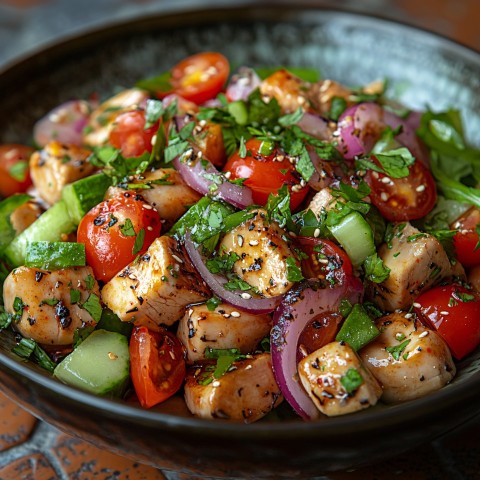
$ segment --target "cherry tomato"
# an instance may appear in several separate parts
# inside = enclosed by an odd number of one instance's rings
[[[111,145],[121,150],[123,156],[127,158],[132,157],[137,157],[148,151],[152,152],[152,139],[158,130],[158,122],[145,130],[145,112],[138,110],[123,113],[116,117],[113,127],[109,135],[109,141]]]
[[[221,92],[229,74],[229,62],[222,54],[215,52],[203,52],[188,57],[180,62],[172,68],[170,82],[172,88],[167,91],[160,91],[156,92],[159,98],[163,98],[169,94],[175,93],[186,99],[199,105],[211,99],[215,98],[217,94]]]
[[[303,275],[307,278],[318,278],[323,279],[331,283],[340,285],[344,283],[346,276],[353,276],[353,267],[350,259],[344,250],[333,242],[328,240],[310,237],[297,237],[296,241],[302,250],[309,257],[302,260],[302,269]]]
[[[393,178],[381,173],[376,172],[372,170],[368,170],[365,176],[365,180],[371,189],[370,197],[372,202],[386,219],[393,222],[400,221],[407,221],[421,218],[431,211],[436,202],[437,194],[434,180],[429,170],[419,161],[415,161],[409,168],[409,176],[401,178]],[[374,162],[379,165],[378,160],[374,159]],[[385,178],[390,180],[383,180]]]
[[[314,318],[306,325],[299,338],[297,352],[297,363],[302,359],[314,351],[335,340],[337,334],[343,317],[339,313],[333,312],[324,312]]]
[[[480,294],[457,284],[442,286],[437,286],[420,295],[415,301],[415,310],[421,321],[441,335],[448,345],[454,357],[459,360],[474,350],[480,343]]]
[[[243,184],[251,189],[253,193],[253,199],[255,203],[263,206],[267,203],[268,197],[271,193],[275,194],[285,184],[287,185],[291,196],[290,206],[293,211],[299,206],[306,196],[309,189],[307,186],[300,188],[300,177],[295,168],[284,155],[280,153],[278,149],[274,148],[271,153],[265,154],[259,153],[266,147],[264,143],[258,139],[252,138],[246,142],[245,147],[247,153],[243,159],[238,151],[231,156],[224,167],[224,171],[230,172],[230,179],[233,180],[241,178],[247,179]],[[277,159],[284,157],[281,161]]]
[[[143,254],[154,240],[160,235],[161,224],[158,212],[145,202],[141,196],[131,192],[126,192],[101,203],[88,212],[79,224],[77,235],[78,242],[85,244],[87,262],[92,268],[96,279],[106,282],[131,262],[139,255]]]
[[[480,247],[476,248],[480,243],[480,239],[476,229],[480,223],[480,209],[476,207],[472,207],[461,217],[454,223],[453,227],[459,230],[453,239],[458,261],[465,267],[470,268],[480,265]]]
[[[149,408],[167,399],[179,390],[183,383],[186,372],[186,366],[183,347],[178,338],[164,328],[159,332],[155,332],[144,326],[134,327],[131,337],[129,346],[131,367],[131,376],[135,391],[142,407]]]
[[[7,197],[16,193],[24,193],[32,184],[29,172],[29,159],[34,150],[33,148],[18,144],[6,144],[0,146],[0,196]]]

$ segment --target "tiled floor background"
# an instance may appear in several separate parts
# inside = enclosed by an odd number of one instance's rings
[[[0,480],[188,480],[169,472],[162,472],[127,460],[66,435],[35,419],[0,393]],[[107,18],[124,18],[141,11],[157,11],[181,4],[203,4],[201,0],[80,0],[0,0],[0,68],[14,58],[64,34],[73,32],[90,25],[98,25]],[[373,480],[394,479],[425,480],[480,480],[480,417],[444,437],[415,450],[380,464],[353,472],[339,472],[317,480]],[[437,31],[480,50],[480,0],[338,0],[338,4],[351,5],[358,10],[375,12]],[[210,5],[220,0],[210,0]]]

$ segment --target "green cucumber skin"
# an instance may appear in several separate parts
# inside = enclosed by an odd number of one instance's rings
[[[84,178],[65,186],[62,191],[62,198],[67,205],[70,217],[77,226],[83,217],[95,206],[99,204],[104,198],[105,193],[112,183],[111,178],[102,173]]]
[[[61,240],[64,235],[75,231],[76,226],[72,221],[68,213],[67,205],[63,201],[59,201],[42,214],[37,220],[15,238],[5,249],[4,254],[6,261],[13,267],[24,265],[28,242],[39,241],[56,242]]]
[[[54,371],[54,376],[64,383],[81,389],[99,396],[120,397],[124,392],[129,383],[130,363],[129,350],[127,337],[118,333],[100,329],[93,332],[71,353],[58,364]]]
[[[5,199],[0,202],[0,253],[14,239],[16,233],[10,221],[10,217],[15,210],[22,205],[28,202],[32,197],[26,194],[16,194]]]
[[[85,245],[81,243],[63,242],[42,242],[30,242],[27,246],[25,264],[28,267],[38,268],[48,270],[53,270],[86,265]]]

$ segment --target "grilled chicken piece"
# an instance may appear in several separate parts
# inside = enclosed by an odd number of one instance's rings
[[[300,108],[307,111],[310,110],[310,105],[307,99],[307,93],[310,87],[309,83],[304,81],[286,70],[282,69],[275,72],[263,80],[260,86],[260,91],[263,96],[269,98],[275,98],[279,104],[283,113],[291,113]]]
[[[389,277],[382,283],[369,283],[366,294],[382,309],[389,312],[399,309],[407,309],[421,292],[425,291],[445,278],[455,275],[465,276],[463,270],[459,264],[455,267],[452,266],[441,244],[435,237],[419,231],[408,223],[396,225],[391,243],[391,248],[386,244],[381,245],[378,251],[379,256],[391,271]]]
[[[330,210],[334,208],[337,202],[342,201],[341,198],[334,197],[331,192],[330,188],[327,187],[322,189],[316,193],[310,202],[307,208],[313,212],[317,218],[320,218],[321,214]]]
[[[60,200],[62,188],[66,185],[91,174],[95,171],[95,167],[86,160],[92,154],[89,150],[72,145],[64,145],[56,141],[50,141],[43,149],[32,154],[30,161],[30,172],[33,183],[38,192],[39,196],[49,204],[52,204]]]
[[[186,348],[188,361],[192,363],[204,359],[204,352],[207,347],[215,349],[239,349],[242,354],[252,353],[261,340],[269,334],[272,322],[270,315],[255,315],[244,312],[238,312],[231,306],[227,304],[219,304],[214,311],[210,311],[205,304],[190,306],[180,321],[177,332],[178,337]]]
[[[33,199],[26,202],[18,207],[11,213],[10,218],[10,222],[17,235],[24,231],[27,228],[44,212],[40,205]]]
[[[235,262],[233,269],[236,274],[247,283],[254,287],[262,294],[268,297],[285,294],[294,284],[287,279],[288,274],[287,259],[290,258],[299,269],[301,265],[292,252],[286,240],[286,232],[281,229],[276,222],[268,222],[266,210],[260,209],[252,212],[253,218],[238,226],[225,235],[219,244],[219,252],[226,254],[233,252],[241,258]]]
[[[332,100],[335,97],[344,99],[347,103],[347,107],[353,104],[351,100],[352,91],[346,87],[334,81],[327,79],[313,84],[309,90],[308,95],[308,99],[314,105],[315,110],[327,116],[331,110]]]
[[[365,368],[356,352],[347,343],[331,342],[302,359],[298,366],[298,374],[303,386],[319,410],[324,414],[330,416],[338,416],[367,408],[376,404],[382,393],[381,386],[369,371]]]
[[[98,284],[94,279],[91,267],[73,267],[51,272],[22,266],[13,270],[6,279],[4,283],[4,299],[6,312],[18,316],[12,323],[13,327],[25,337],[46,345],[72,345],[75,330],[88,326],[94,326],[96,322],[84,306],[87,300],[92,304],[98,301],[100,296]]]
[[[170,237],[163,236],[154,240],[146,252],[109,281],[102,289],[102,301],[123,321],[131,321],[138,325],[145,325],[149,327],[161,325],[170,326],[183,315],[185,307],[192,303],[205,302],[211,295],[208,289],[176,240]]]
[[[423,326],[420,322],[404,313],[393,313],[377,320],[377,325],[382,333],[377,338],[362,349],[359,353],[365,365],[383,386],[383,392],[382,400],[388,403],[400,402],[421,397],[441,388],[452,380],[456,372],[456,368],[447,345],[439,335]]]
[[[149,98],[148,92],[134,88],[125,90],[110,98],[104,102],[92,112],[88,123],[84,131],[86,132],[83,138],[85,144],[93,147],[97,146],[101,146],[107,143],[115,118],[125,112],[135,110]]]
[[[230,420],[251,423],[261,418],[282,402],[283,398],[274,378],[270,354],[262,353],[243,360],[235,361],[227,372],[217,379],[212,379],[211,383],[205,385],[206,379],[211,378],[213,365],[211,363],[196,367],[192,367],[187,374],[185,386],[185,400],[188,408],[193,414],[202,418]]]
[[[164,224],[162,229],[167,232],[173,224],[187,211],[188,207],[197,202],[202,196],[186,185],[179,173],[175,169],[167,168],[145,173],[143,175],[134,177],[129,184],[129,190],[135,190],[133,185],[149,186],[149,188],[139,188],[137,192],[141,194],[144,199],[157,210]],[[120,193],[124,193],[125,190],[119,187],[110,187],[106,193],[106,199],[114,197]]]

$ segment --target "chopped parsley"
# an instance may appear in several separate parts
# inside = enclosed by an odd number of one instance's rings
[[[75,289],[71,288],[70,291],[70,303],[73,304],[77,304],[80,302],[81,298],[81,294],[80,290]]]
[[[133,224],[130,218],[126,218],[125,222],[124,224],[119,226],[119,228],[122,234],[127,237],[136,235],[133,225]]]
[[[212,297],[206,301],[206,305],[209,311],[215,311],[215,310],[222,302],[218,297],[214,296]]]
[[[287,269],[287,280],[291,282],[297,282],[303,280],[304,278],[302,274],[301,269],[297,266],[296,261],[293,257],[287,257],[285,261]]]
[[[82,304],[82,308],[86,310],[97,323],[100,319],[102,314],[102,308],[99,297],[96,294],[92,293],[88,297],[86,301]]]
[[[363,263],[363,267],[366,279],[376,283],[380,283],[384,281],[389,277],[391,270],[384,264],[383,260],[379,257],[377,253],[375,253],[367,257]]]
[[[31,358],[32,356],[38,365],[52,373],[56,367],[56,363],[52,361],[46,352],[32,339],[22,338],[16,346],[11,351],[16,354],[22,358],[27,359]]]
[[[364,379],[357,369],[353,368],[349,368],[343,376],[341,377],[340,381],[346,392],[350,394],[354,392],[364,383]]]
[[[405,349],[411,341],[411,339],[408,339],[398,345],[387,347],[384,349],[389,353],[390,353],[395,360],[398,361]]]
[[[145,230],[143,227],[138,233],[135,240],[132,250],[132,255],[137,255],[142,249],[144,244],[145,236]]]
[[[94,277],[90,274],[88,274],[85,280],[85,283],[88,290],[92,290],[93,289],[95,285],[95,281]]]

